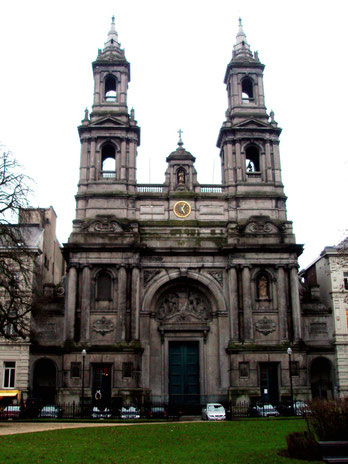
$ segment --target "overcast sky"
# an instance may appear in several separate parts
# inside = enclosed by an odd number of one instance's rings
[[[84,116],[85,107],[91,108],[93,92],[93,79],[91,63],[97,56],[98,48],[103,48],[113,13],[121,45],[131,66],[131,80],[128,93],[129,109],[134,106],[136,119],[141,128],[141,145],[138,152],[138,182],[163,183],[166,166],[165,159],[177,146],[179,127],[183,130],[184,147],[196,157],[199,183],[221,183],[220,161],[216,141],[227,105],[227,93],[223,81],[225,70],[231,57],[240,15],[252,51],[258,50],[260,59],[266,65],[264,77],[267,111],[273,109],[277,122],[283,129],[280,146],[283,181],[287,197],[288,219],[293,221],[297,242],[305,245],[305,251],[299,261],[302,268],[316,258],[325,246],[338,244],[347,229],[347,178],[348,174],[347,135],[347,7],[345,1],[266,1],[197,0],[175,1],[143,0],[121,1],[101,0],[17,1],[0,3],[0,143],[14,154],[35,182],[31,206],[53,206],[58,216],[58,237],[62,244],[67,241],[72,228],[79,171],[80,145],[77,128]]]

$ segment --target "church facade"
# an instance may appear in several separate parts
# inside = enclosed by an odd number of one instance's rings
[[[185,403],[200,402],[202,398],[227,397],[232,400],[261,399],[274,402],[290,397],[290,378],[297,398],[309,398],[311,394],[311,362],[324,356],[331,362],[333,357],[329,342],[332,330],[328,314],[324,310],[317,316],[315,303],[305,315],[301,309],[297,259],[303,246],[296,244],[291,222],[287,219],[286,202],[281,176],[279,141],[281,130],[275,121],[273,112],[267,114],[263,84],[264,67],[256,53],[252,53],[241,24],[225,76],[228,103],[225,120],[218,135],[217,144],[220,150],[222,181],[221,185],[203,185],[198,182],[194,156],[186,150],[180,137],[178,146],[168,157],[164,183],[153,185],[138,184],[136,177],[137,150],[140,144],[140,128],[127,106],[127,94],[130,77],[130,66],[120,45],[113,20],[107,41],[93,64],[94,98],[91,114],[87,110],[79,130],[81,145],[80,176],[76,198],[76,215],[71,236],[64,249],[67,268],[64,309],[59,298],[37,317],[37,322],[55,320],[56,334],[41,332],[31,350],[32,368],[32,388],[54,394],[54,401],[81,401],[81,384],[86,401],[143,401],[145,397]],[[45,359],[52,363],[51,379],[35,381],[35,371]],[[326,326],[326,333],[310,334],[307,327],[319,317]],[[292,347],[292,371],[290,376],[287,347]]]

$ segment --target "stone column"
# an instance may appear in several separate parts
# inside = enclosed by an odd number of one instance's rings
[[[96,180],[97,176],[97,169],[96,150],[96,143],[95,139],[92,139],[91,141],[90,152],[90,180]]]
[[[82,279],[81,316],[81,341],[88,341],[90,337],[90,311],[91,293],[91,289],[90,266],[86,265],[83,269],[82,274]]]
[[[266,142],[265,150],[266,154],[266,181],[268,182],[272,182],[273,180],[272,171],[271,152],[270,147],[270,143],[268,139]]]
[[[129,173],[129,179],[130,183],[135,181],[136,173],[136,148],[137,150],[136,141],[132,139],[129,143],[129,167],[128,165]]]
[[[277,141],[273,141],[273,146],[274,166],[274,171],[275,181],[277,184],[281,183],[281,170],[280,163],[279,146],[279,142]]]
[[[240,140],[237,140],[236,145],[236,165],[237,181],[243,180],[243,173],[242,162],[241,149],[241,145]]]
[[[118,273],[118,314],[117,321],[116,334],[117,340],[125,340],[126,328],[125,326],[126,322],[126,301],[127,279],[127,274],[125,266],[120,266]]]
[[[126,154],[126,142],[127,141],[123,140],[121,142],[121,159],[120,164],[121,162],[120,169],[120,179],[122,180],[126,180],[126,169],[127,165]]]
[[[85,183],[87,178],[87,158],[88,144],[87,139],[83,138],[81,142],[81,148],[80,167],[80,183]]]
[[[243,266],[242,275],[243,300],[243,308],[244,330],[244,340],[248,342],[253,341],[253,319],[252,315],[251,294],[251,287],[250,270],[250,266]]]
[[[133,267],[132,272],[132,276],[131,299],[131,303],[132,325],[132,338],[139,341],[139,321],[140,313],[139,300],[140,278],[140,273],[138,267]]]
[[[293,327],[294,341],[297,341],[302,338],[301,318],[300,305],[299,290],[298,273],[297,266],[290,267],[290,283],[291,305],[292,313]]]
[[[231,266],[228,270],[229,294],[230,309],[229,313],[230,329],[230,336],[231,340],[235,341],[239,340],[239,330],[238,309],[239,311],[238,304],[238,289],[237,270],[235,266]]]
[[[77,270],[76,266],[71,266],[69,269],[67,279],[67,294],[65,312],[65,340],[74,340],[75,318],[76,306],[77,284]]]
[[[285,272],[283,267],[279,265],[277,273],[277,279],[278,301],[278,306],[279,328],[279,333],[280,341],[288,341],[288,328],[287,307],[285,285]]]

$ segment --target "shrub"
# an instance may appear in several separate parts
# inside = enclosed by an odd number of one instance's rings
[[[321,399],[312,401],[309,405],[309,412],[306,413],[306,418],[312,428],[320,441],[341,440],[347,440],[348,434],[348,399],[340,400],[323,400]]]
[[[314,460],[321,459],[321,455],[320,448],[318,444],[315,439],[314,434],[306,431],[304,432],[296,432],[289,434],[286,438],[288,449],[289,456],[298,459],[307,459]]]

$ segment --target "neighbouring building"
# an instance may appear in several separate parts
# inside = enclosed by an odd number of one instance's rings
[[[177,147],[167,158],[167,167],[163,184],[137,184],[136,163],[141,133],[133,111],[128,111],[127,100],[130,66],[120,45],[113,20],[107,41],[93,63],[94,91],[92,111],[87,110],[79,130],[81,145],[80,176],[76,198],[76,216],[69,241],[63,246],[67,269],[65,303],[55,300],[35,318],[36,335],[32,348],[32,389],[58,401],[85,401],[99,404],[124,401],[142,401],[147,398],[190,404],[209,397],[242,400],[261,399],[274,402],[290,398],[290,380],[288,346],[292,348],[292,377],[296,398],[311,397],[312,366],[323,353],[333,356],[328,323],[325,331],[320,329],[318,320],[327,319],[327,309],[318,298],[307,297],[301,308],[297,260],[303,246],[296,244],[291,222],[287,219],[285,194],[281,178],[279,139],[281,131],[271,112],[267,114],[263,84],[264,67],[257,53],[252,53],[241,24],[225,76],[228,103],[225,120],[218,135],[217,145],[220,150],[222,181],[220,185],[203,185],[199,183],[193,155],[184,148],[181,136]]]
[[[18,275],[21,294],[26,295],[23,300],[27,303],[25,317],[29,329],[31,314],[30,308],[36,305],[37,301],[42,299],[46,293],[51,294],[61,281],[65,266],[59,243],[56,238],[56,217],[53,207],[45,208],[29,208],[20,210],[18,224],[2,226],[19,231],[22,243],[17,250],[9,249],[7,245],[1,242],[0,249],[0,260],[11,260],[14,274]],[[30,355],[30,336],[23,338],[15,336],[13,327],[9,322],[5,329],[9,338],[0,337],[0,404],[15,403],[24,399],[29,395],[30,377],[29,359]],[[16,263],[24,261],[25,277],[17,268]],[[0,298],[4,298],[3,290],[0,285]],[[13,253],[17,254],[13,260]]]
[[[316,384],[311,388],[316,390],[321,395],[326,396],[326,390],[332,390],[332,385],[336,389],[335,396],[342,397],[348,397],[348,239],[346,239],[337,246],[331,246],[325,247],[318,258],[309,266],[300,273],[303,279],[306,292],[310,292],[318,294],[328,310],[329,317],[319,318],[314,324],[315,331],[327,335],[329,326],[333,331],[331,339],[334,349],[334,356],[323,356],[320,360],[320,364],[316,378]]]

